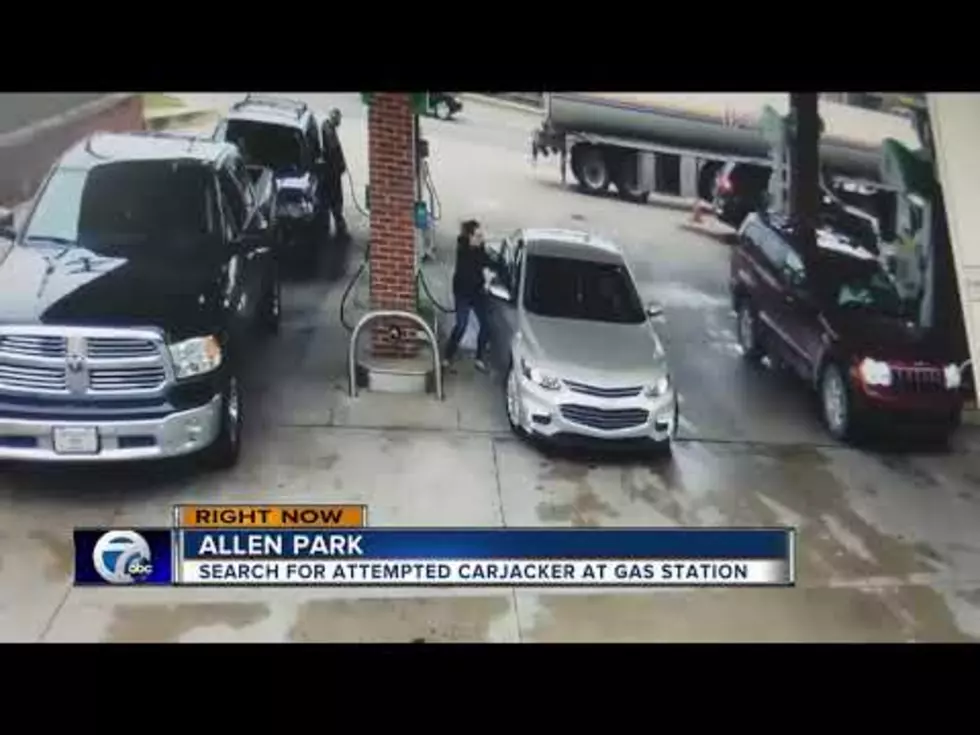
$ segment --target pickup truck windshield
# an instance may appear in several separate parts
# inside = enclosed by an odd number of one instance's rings
[[[268,167],[278,174],[286,174],[302,170],[306,165],[302,136],[300,132],[289,127],[250,121],[232,120],[227,123],[225,139],[238,147],[244,159],[250,164]]]
[[[527,259],[524,305],[528,312],[541,316],[624,324],[639,324],[646,321],[646,315],[628,272],[622,265],[558,257],[531,256]]]
[[[131,161],[96,166],[89,170],[62,169],[55,172],[42,192],[24,235],[24,244],[56,244],[77,245],[101,254],[128,257],[140,254],[155,255],[173,254],[196,248],[218,232],[210,174],[201,165],[154,161]]]

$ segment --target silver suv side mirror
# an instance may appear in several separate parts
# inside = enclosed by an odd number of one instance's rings
[[[656,302],[651,302],[646,307],[646,313],[649,318],[654,319],[662,317],[664,314],[664,310],[662,305]]]

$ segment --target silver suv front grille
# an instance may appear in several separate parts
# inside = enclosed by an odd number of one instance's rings
[[[566,380],[564,382],[569,389],[575,392],[587,395],[608,398],[618,398],[633,397],[639,395],[643,388],[642,386],[618,387],[603,387]]]
[[[97,328],[53,327],[5,327],[0,327],[0,391],[62,395],[68,397],[138,397],[158,394],[166,387],[172,376],[169,354],[161,335],[154,331]]]
[[[643,409],[604,409],[590,406],[571,404],[564,404],[559,407],[563,418],[571,422],[592,428],[609,431],[632,428],[645,424],[649,419],[649,413]]]

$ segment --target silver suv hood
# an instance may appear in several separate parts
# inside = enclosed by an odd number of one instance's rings
[[[639,324],[621,324],[543,317],[522,313],[520,321],[521,351],[538,366],[559,378],[600,386],[615,386],[649,384],[667,373],[666,358],[658,336],[649,321]]]

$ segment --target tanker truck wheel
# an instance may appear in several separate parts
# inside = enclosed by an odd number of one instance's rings
[[[591,194],[600,194],[606,191],[610,184],[610,177],[608,165],[601,149],[585,144],[578,144],[572,150],[572,170],[582,191]]]
[[[649,197],[650,192],[643,190],[637,183],[637,167],[638,163],[636,155],[631,153],[626,153],[620,157],[614,182],[618,193],[619,197],[627,201],[639,203],[645,202]]]

